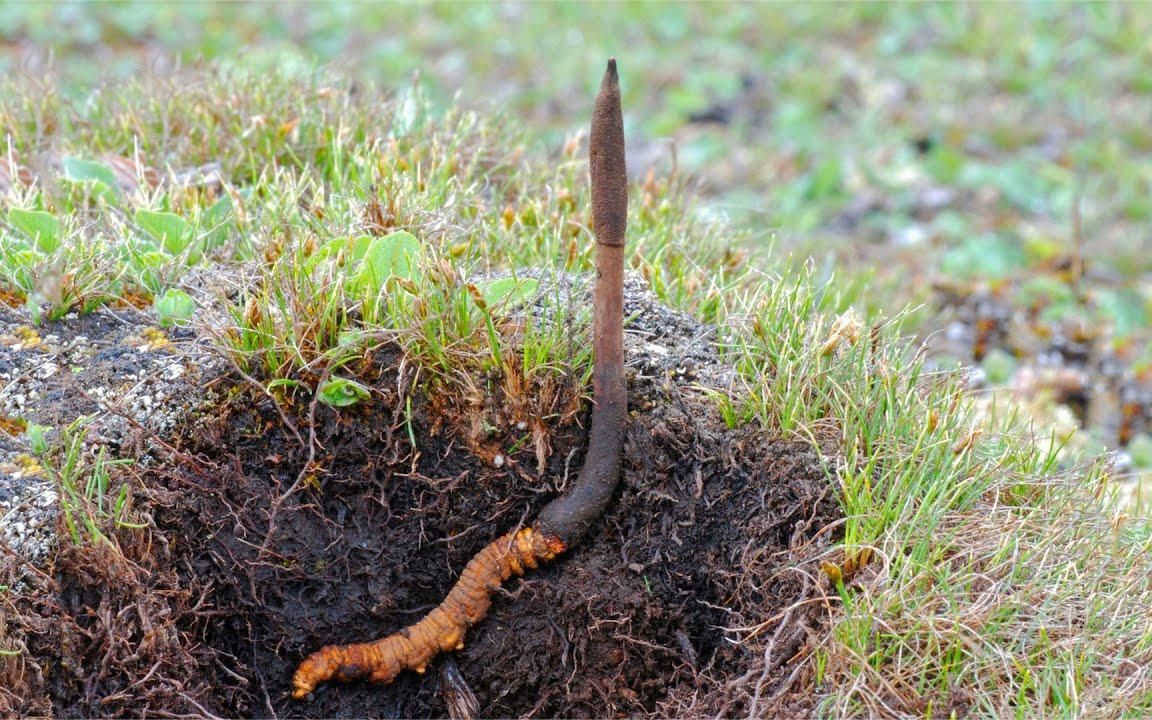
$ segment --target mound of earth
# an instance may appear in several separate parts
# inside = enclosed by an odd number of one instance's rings
[[[626,291],[631,418],[626,444],[623,486],[608,511],[577,549],[501,590],[488,617],[469,632],[464,650],[436,659],[426,675],[406,673],[390,686],[325,685],[309,703],[287,697],[295,663],[323,644],[378,638],[414,621],[441,600],[471,556],[497,536],[527,522],[574,477],[582,460],[587,410],[551,426],[544,469],[514,418],[500,415],[505,399],[496,392],[483,403],[497,443],[512,449],[497,464],[468,448],[463,416],[445,416],[445,402],[425,397],[395,347],[381,346],[359,370],[375,389],[370,403],[339,412],[315,404],[288,411],[252,385],[224,374],[215,391],[224,400],[162,434],[140,431],[151,460],[129,469],[137,494],[136,511],[148,527],[109,530],[109,541],[78,546],[61,540],[45,570],[24,568],[21,591],[9,595],[9,632],[27,651],[2,659],[8,712],[80,716],[445,716],[472,693],[481,716],[760,715],[804,710],[811,686],[806,640],[826,614],[811,564],[834,540],[839,511],[825,466],[811,444],[780,440],[753,426],[729,430],[702,388],[727,388],[732,372],[717,360],[709,329],[661,305],[634,279]],[[830,437],[823,454],[836,453]]]

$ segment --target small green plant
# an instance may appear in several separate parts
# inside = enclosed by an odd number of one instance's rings
[[[133,217],[135,231],[122,246],[121,258],[132,283],[153,296],[162,294],[188,268],[202,263],[208,254],[220,248],[230,236],[234,227],[230,197],[225,195],[205,209],[196,208],[188,218],[168,210],[137,209]],[[172,199],[166,196],[160,199],[162,206],[169,205]]]
[[[42,456],[50,450],[50,443],[49,434],[52,428],[31,422],[27,424],[25,431],[25,437],[30,451],[33,455]]]
[[[320,385],[317,391],[317,400],[331,407],[347,407],[367,399],[370,395],[370,389],[362,384],[346,378],[335,377],[325,381]]]
[[[60,506],[64,524],[73,543],[77,545],[88,543],[113,544],[107,533],[108,528],[141,528],[146,526],[131,521],[131,492],[126,482],[113,489],[112,468],[130,464],[128,459],[108,459],[106,447],[100,446],[94,458],[85,457],[85,443],[89,418],[83,417],[61,429],[58,447],[41,454],[40,461],[55,480],[60,494]]]
[[[134,218],[137,225],[143,232],[150,245],[173,257],[181,257],[187,255],[186,260],[188,264],[194,264],[200,260],[200,253],[194,249],[193,244],[196,239],[195,228],[185,219],[174,213],[141,209],[136,211]]]
[[[161,326],[168,327],[186,324],[192,319],[196,309],[196,305],[194,299],[184,291],[174,288],[165,291],[163,295],[156,297],[153,302],[153,309]]]
[[[992,384],[998,386],[1008,384],[1017,368],[1018,362],[1012,355],[998,348],[992,348],[981,362],[988,380]]]
[[[400,231],[381,236],[338,237],[327,241],[314,250],[298,249],[279,258],[260,285],[230,309],[235,324],[226,337],[238,361],[285,388],[339,366],[364,351],[366,344],[386,337],[398,343],[440,382],[466,382],[472,369],[494,370],[531,376],[539,372],[560,372],[561,364],[545,349],[555,347],[563,330],[525,318],[517,322],[506,322],[509,313],[536,295],[541,283],[536,278],[500,277],[469,282],[409,232]],[[317,399],[334,407],[347,407],[367,397],[360,384],[346,378],[333,378],[317,389]],[[525,362],[509,364],[513,341],[518,341]],[[586,352],[575,356],[586,360]]]
[[[59,250],[62,236],[60,221],[53,215],[41,210],[31,210],[13,207],[7,212],[7,222],[15,232],[0,232],[0,279],[25,296],[35,292],[38,273]]]
[[[119,191],[117,182],[114,172],[108,167],[102,163],[75,157],[65,157],[63,160],[64,180],[87,189],[91,196],[112,203],[116,202],[119,198]]]

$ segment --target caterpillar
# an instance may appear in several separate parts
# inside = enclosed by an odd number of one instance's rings
[[[392,635],[372,642],[322,647],[304,660],[294,674],[292,696],[298,700],[308,697],[319,684],[331,680],[343,681],[360,680],[384,684],[392,682],[401,672],[410,669],[423,674],[429,661],[440,652],[463,649],[466,630],[485,616],[491,605],[491,595],[508,577],[523,575],[526,569],[536,569],[540,561],[549,561],[566,550],[566,545],[559,537],[543,533],[529,527],[505,535],[490,543],[472,558],[443,602],[420,621]]]

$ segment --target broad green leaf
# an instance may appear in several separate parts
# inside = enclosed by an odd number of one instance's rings
[[[226,220],[232,216],[233,212],[231,197],[227,194],[223,194],[215,203],[205,211],[204,218],[205,222],[209,224],[215,224]]]
[[[131,258],[133,266],[142,269],[159,269],[171,262],[171,257],[157,250],[151,250],[147,249],[142,252],[134,253]]]
[[[1009,382],[1017,368],[1018,362],[1012,355],[999,348],[991,348],[981,364],[991,385],[1000,386]]]
[[[1132,438],[1127,447],[1127,451],[1132,460],[1134,466],[1145,470],[1152,469],[1152,437],[1145,433],[1139,433]]]
[[[420,242],[410,233],[401,231],[379,238],[365,236],[356,239],[358,244],[367,239],[352,287],[368,297],[375,296],[391,276],[412,280],[421,252]]]
[[[136,224],[149,235],[158,240],[165,251],[172,256],[181,255],[188,247],[194,238],[194,229],[188,222],[181,217],[173,213],[152,211],[141,209],[136,212],[135,217]],[[188,262],[192,263],[198,260],[190,257]]]
[[[305,266],[310,272],[325,261],[338,262],[341,267],[354,266],[363,258],[370,244],[375,239],[371,236],[364,235],[355,238],[345,237],[334,238],[326,242],[304,261]]]
[[[952,146],[945,144],[941,144],[932,151],[924,161],[927,170],[937,182],[950,185],[956,183],[960,177],[968,160],[964,153]]]
[[[510,306],[519,304],[532,296],[538,289],[539,281],[532,278],[524,278],[506,277],[499,279],[483,282],[477,284],[483,295],[484,301],[489,308],[497,308],[506,304]]]
[[[74,182],[91,182],[98,186],[102,192],[113,196],[119,193],[115,175],[111,169],[101,163],[72,157],[65,157],[62,161],[65,179]]]
[[[153,308],[161,326],[168,327],[188,322],[195,313],[195,302],[192,297],[182,290],[172,288],[154,299]]]
[[[1075,292],[1069,284],[1058,277],[1045,275],[1040,275],[1024,281],[1020,286],[1015,299],[1016,304],[1030,308],[1064,307],[1074,305],[1077,301]]]
[[[52,253],[59,247],[60,241],[59,233],[60,227],[59,220],[46,211],[27,210],[13,207],[9,209],[7,219],[10,224],[32,239],[38,249],[45,253]]]
[[[317,400],[333,407],[346,407],[368,398],[370,393],[369,389],[363,385],[349,379],[336,377],[325,381],[317,390]]]

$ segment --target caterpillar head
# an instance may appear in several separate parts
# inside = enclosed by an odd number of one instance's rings
[[[313,692],[318,684],[337,675],[341,671],[342,659],[335,646],[326,646],[305,659],[296,670],[292,682],[292,697],[297,700],[310,699]]]

